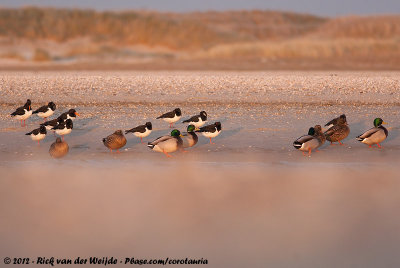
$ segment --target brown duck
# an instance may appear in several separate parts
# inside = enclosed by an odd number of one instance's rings
[[[62,139],[58,137],[55,142],[51,144],[49,151],[49,154],[54,158],[61,158],[65,156],[68,152],[69,151],[69,147],[67,143],[61,140]]]
[[[340,146],[344,144],[340,141],[344,139],[349,135],[350,131],[350,127],[349,129],[347,122],[346,117],[345,115],[341,115],[331,127],[324,133],[327,140],[331,142],[331,145],[333,145],[333,142],[339,142]]]
[[[124,135],[123,134],[122,130],[117,130],[112,134],[103,139],[103,143],[106,147],[110,149],[110,152],[112,152],[112,150],[117,150],[117,152],[119,152],[118,149],[119,149],[126,145],[127,141]]]

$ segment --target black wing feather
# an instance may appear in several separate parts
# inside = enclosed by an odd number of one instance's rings
[[[24,115],[25,113],[24,107],[20,107],[16,109],[17,110],[10,115],[14,116],[19,115]]]
[[[33,114],[40,113],[38,112],[44,113],[48,111],[48,106],[46,105],[44,106],[43,106],[33,112]]]
[[[209,132],[214,133],[216,131],[216,127],[215,124],[211,124],[213,125],[209,125],[202,127],[197,131],[195,132]]]
[[[195,122],[199,122],[200,115],[194,115],[196,116],[192,116],[191,118],[184,121],[182,122],[184,123]]]
[[[166,113],[156,118],[156,119],[167,118],[174,118],[175,116],[175,111],[171,111],[171,112]]]
[[[129,130],[125,131],[125,134],[132,132],[132,133],[137,132],[143,133],[146,132],[146,125],[141,125],[139,126],[138,126]]]

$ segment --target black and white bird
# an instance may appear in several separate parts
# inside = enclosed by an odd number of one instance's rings
[[[56,106],[54,102],[50,102],[46,105],[45,105],[34,111],[33,110],[33,114],[37,114],[40,117],[44,119],[44,121],[53,114],[56,108]]]
[[[59,118],[54,118],[56,119],[50,120],[40,124],[41,126],[45,126],[48,131],[52,130],[54,134],[55,132],[55,130],[53,128],[58,125]]]
[[[197,132],[201,132],[203,136],[204,136],[210,139],[210,144],[214,144],[211,139],[214,138],[219,135],[222,129],[221,124],[220,122],[216,122],[213,124],[202,127],[198,130],[195,131]]]
[[[61,119],[58,119],[58,124],[54,127],[51,129],[56,131],[54,132],[62,137],[63,142],[64,140],[64,135],[70,134],[73,128],[73,123],[71,119],[68,119],[65,121]]]
[[[141,143],[143,143],[142,138],[149,136],[152,131],[152,124],[151,122],[147,122],[143,125],[141,125],[131,129],[125,131],[125,134],[132,133],[137,137],[140,137],[141,141]]]
[[[68,119],[75,120],[73,119],[77,119],[75,118],[81,114],[77,113],[75,109],[70,109],[69,111],[65,112],[58,117],[58,119],[63,119],[64,121]]]
[[[47,132],[45,127],[43,126],[38,127],[40,128],[35,129],[30,132],[25,134],[26,135],[30,135],[32,140],[34,141],[38,141],[38,145],[40,145],[40,140],[43,140],[46,136]]]
[[[204,125],[207,120],[207,113],[205,111],[201,111],[199,115],[192,116],[191,118],[183,121],[183,123],[189,123],[191,125],[195,126],[197,129]]]
[[[24,127],[25,125],[25,120],[29,118],[32,114],[31,104],[31,100],[29,99],[27,99],[26,104],[25,102],[24,106],[19,107],[10,115],[12,116],[16,119],[21,121],[21,127]],[[22,122],[23,120],[24,124],[22,126]]]
[[[170,124],[170,128],[172,128],[173,127],[173,123],[177,122],[181,117],[182,116],[181,109],[179,108],[177,108],[172,111],[164,114],[156,118],[157,119],[162,119]]]

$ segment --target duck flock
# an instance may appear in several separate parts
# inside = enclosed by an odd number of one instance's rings
[[[16,109],[11,115],[14,118],[21,121],[21,127],[26,127],[25,121],[33,114],[36,114],[44,120],[39,127],[25,134],[30,136],[33,141],[37,141],[40,146],[40,140],[44,139],[49,131],[53,131],[54,135],[59,135],[54,143],[50,147],[49,152],[52,157],[57,158],[65,156],[69,150],[68,144],[64,140],[64,135],[71,134],[73,127],[73,120],[79,115],[75,109],[71,109],[53,120],[47,121],[47,118],[53,115],[56,109],[56,105],[52,102],[34,111],[31,106],[31,101],[28,99],[24,105]],[[197,131],[205,137],[209,138],[210,144],[214,144],[211,139],[218,136],[222,129],[221,123],[219,122],[203,126],[207,121],[207,114],[204,110],[188,119],[183,121],[183,123],[188,123],[187,132],[183,134],[177,129],[173,129],[170,134],[162,136],[147,144],[148,148],[154,151],[164,153],[167,157],[171,157],[170,153],[180,150],[185,152],[185,148],[193,147],[198,141]],[[104,145],[112,152],[118,150],[126,145],[127,141],[122,130],[117,130],[112,134],[102,139]],[[125,134],[131,133],[140,138],[142,143],[144,138],[150,135],[152,131],[152,122],[147,122],[144,124],[125,131]],[[180,108],[177,108],[172,111],[163,114],[155,119],[161,119],[169,123],[169,127],[173,128],[173,124],[181,119],[182,113]]]
[[[332,146],[336,142],[343,146],[342,140],[346,138],[350,134],[350,129],[347,123],[346,115],[342,114],[337,118],[335,118],[327,123],[324,131],[320,124],[310,128],[307,135],[303,135],[293,142],[293,146],[303,152],[304,155],[306,151],[310,156],[312,150],[317,151],[318,148],[324,144],[326,140],[330,141]],[[374,127],[366,131],[362,134],[356,137],[357,140],[371,147],[376,144],[380,148],[382,148],[380,144],[382,142],[386,139],[388,135],[388,130],[381,124],[386,124],[381,118],[377,118],[373,120]]]
[[[51,145],[49,151],[50,155],[56,158],[60,158],[67,154],[69,149],[68,145],[64,140],[64,135],[71,134],[73,127],[73,120],[79,115],[74,108],[63,113],[57,118],[47,121],[47,118],[53,115],[56,108],[55,103],[51,102],[33,112],[29,98],[24,105],[16,109],[11,115],[16,119],[21,121],[21,126],[25,127],[25,120],[29,118],[33,113],[45,120],[39,127],[25,134],[31,136],[31,139],[40,143],[46,136],[48,131],[53,131],[54,135],[59,135],[55,142]],[[169,135],[162,136],[147,144],[148,148],[154,151],[164,153],[167,157],[171,157],[170,153],[180,150],[182,151],[197,144],[198,140],[197,132],[210,139],[210,144],[214,144],[211,140],[220,134],[222,127],[220,122],[203,126],[207,121],[207,114],[204,110],[198,114],[182,122],[188,123],[187,132],[183,134],[177,129],[173,129]],[[320,124],[310,128],[307,135],[303,135],[293,142],[293,146],[305,154],[306,151],[310,157],[312,151],[318,151],[317,149],[324,144],[326,140],[330,141],[332,146],[335,141],[342,145],[342,141],[349,135],[350,129],[347,123],[346,116],[343,114],[327,123],[324,130]],[[386,124],[380,117],[373,120],[374,127],[366,131],[362,134],[356,137],[357,140],[371,147],[376,144],[381,149],[380,143],[384,141],[388,135],[388,130],[381,124]],[[122,130],[118,130],[102,140],[104,145],[112,152],[118,150],[126,145],[127,141]],[[125,131],[125,134],[131,133],[140,139],[143,145],[143,138],[149,136],[152,131],[152,122],[147,122],[144,124]],[[182,113],[180,108],[177,108],[172,111],[163,114],[155,119],[161,119],[168,123],[170,128],[173,128],[173,124],[181,119]]]

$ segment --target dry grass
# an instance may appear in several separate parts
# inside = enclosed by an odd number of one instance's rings
[[[139,58],[144,56],[155,60],[167,57],[188,60],[252,59],[275,60],[320,60],[336,62],[343,60],[351,60],[377,62],[384,65],[386,60],[390,58],[391,66],[400,66],[400,16],[341,17],[332,19],[303,14],[255,10],[248,11],[176,13],[164,13],[137,11],[117,12],[98,12],[89,10],[36,8],[22,8],[20,9],[0,9],[0,46],[3,58],[22,60],[18,55],[30,51],[33,61],[49,61],[55,57],[61,60],[63,57],[81,60],[85,58],[98,59],[117,57],[123,59]],[[15,49],[16,44],[20,50]]]

